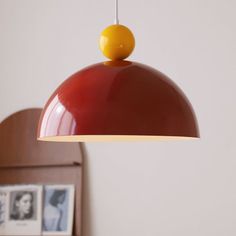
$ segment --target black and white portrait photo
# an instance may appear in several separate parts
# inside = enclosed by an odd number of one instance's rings
[[[7,189],[9,198],[7,206],[7,220],[5,230],[5,235],[41,235],[41,224],[42,212],[41,208],[42,204],[42,186],[38,185],[13,185],[6,188]]]
[[[43,235],[68,235],[72,233],[73,214],[74,210],[74,185],[49,185],[45,186],[44,193],[44,201],[43,224]]]
[[[36,220],[37,204],[37,191],[32,191],[27,190],[23,191],[12,191],[10,194],[10,212],[9,219],[12,220]]]

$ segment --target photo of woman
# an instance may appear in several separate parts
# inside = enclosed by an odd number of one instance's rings
[[[54,190],[47,205],[44,210],[44,230],[47,231],[62,231],[61,223],[63,216],[63,211],[60,207],[60,205],[62,205],[65,200],[67,192],[64,188],[63,190]]]
[[[43,229],[44,235],[58,235],[71,234],[72,230],[73,205],[74,205],[74,185],[50,185],[45,186],[44,197],[44,201],[43,224]]]
[[[12,192],[10,197],[11,199],[11,205],[10,216],[10,220],[35,220],[34,207],[34,193],[31,191],[18,191],[16,192]]]
[[[4,227],[0,227],[0,235],[22,236],[33,235],[40,235],[42,231],[42,189],[43,189],[41,185],[8,185],[1,188],[5,191],[5,197],[1,199],[1,193],[0,196],[0,201],[4,203],[4,209],[3,207],[5,218],[5,222]]]

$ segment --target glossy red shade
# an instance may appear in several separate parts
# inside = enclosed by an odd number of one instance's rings
[[[38,138],[42,140],[58,141],[60,136],[60,141],[68,141],[68,137],[75,137],[72,141],[81,141],[80,137],[84,137],[95,136],[104,136],[111,137],[120,136],[132,137],[141,136],[195,137],[199,137],[198,127],[194,112],[188,100],[183,93],[170,79],[160,72],[148,66],[139,63],[127,61],[113,61],[100,63],[90,66],[74,74],[61,85],[53,94],[44,108],[40,119],[38,131]]]

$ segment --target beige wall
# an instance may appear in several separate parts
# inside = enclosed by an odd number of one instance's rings
[[[120,0],[120,22],[131,27],[136,36],[136,48],[130,60],[140,61],[155,67],[171,77],[183,90],[191,101],[197,114],[202,137],[200,141],[128,143],[86,143],[87,155],[87,186],[88,200],[86,204],[85,236],[158,236],[236,236],[236,230],[236,117],[235,94],[236,80],[236,25],[236,0]],[[75,0],[0,0],[0,121],[11,113],[27,107],[41,107],[56,87],[68,76],[86,65],[105,60],[98,49],[97,41],[100,31],[109,24],[113,23],[113,0],[89,0],[85,1]]]

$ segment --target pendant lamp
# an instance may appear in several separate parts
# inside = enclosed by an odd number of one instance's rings
[[[109,60],[88,66],[72,75],[64,82],[59,86],[49,99],[44,108],[41,115],[38,128],[38,139],[46,141],[107,141],[120,140],[124,141],[131,140],[154,140],[198,138],[199,134],[197,122],[193,109],[187,98],[177,85],[165,75],[157,70],[141,63],[125,60],[133,51],[135,44],[135,39],[130,29],[123,25],[119,24],[118,17],[118,0],[116,0],[116,14],[115,23],[102,31],[100,38],[100,48],[103,53]]]

